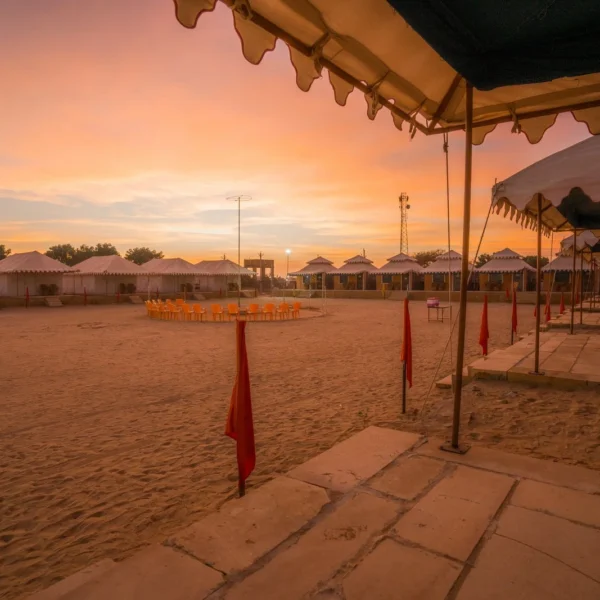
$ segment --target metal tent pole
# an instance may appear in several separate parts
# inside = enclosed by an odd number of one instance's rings
[[[575,302],[575,297],[576,283],[575,279],[576,273],[576,243],[577,231],[574,227],[573,232],[573,243],[572,247],[573,255],[572,271],[571,284],[571,304],[570,327],[570,334],[574,334],[574,324]]]
[[[537,196],[537,251],[536,274],[536,311],[535,334],[535,345],[534,374],[540,374],[540,335],[541,313],[541,264],[542,242],[542,197],[540,193]]]
[[[456,452],[464,452],[469,448],[459,447],[459,435],[464,356],[466,325],[467,290],[469,275],[469,249],[470,227],[471,197],[472,165],[472,137],[473,115],[473,88],[471,84],[466,82],[466,102],[465,170],[464,195],[463,232],[461,279],[459,309],[459,324],[454,395],[454,406],[451,443],[450,447],[444,445],[445,449]]]
[[[583,249],[582,249],[580,257],[580,314],[580,325],[584,324],[583,323],[583,314],[584,292],[583,267]]]

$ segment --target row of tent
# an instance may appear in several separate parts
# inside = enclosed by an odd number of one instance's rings
[[[33,295],[72,294],[112,294],[120,292],[151,292],[169,293],[182,291],[182,287],[210,291],[226,290],[230,279],[239,275],[253,276],[254,272],[239,266],[227,259],[211,261],[207,260],[194,264],[180,258],[153,259],[142,265],[138,265],[117,255],[92,257],[72,267],[36,251],[12,254],[0,261],[0,296],[22,296],[27,292]]]

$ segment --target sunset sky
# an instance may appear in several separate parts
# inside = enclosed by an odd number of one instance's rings
[[[221,257],[237,258],[237,207],[227,196],[249,193],[253,199],[242,205],[242,258],[255,257],[261,249],[284,273],[285,248],[292,249],[290,267],[299,267],[319,253],[338,263],[364,250],[378,266],[398,251],[398,194],[404,191],[410,195],[409,252],[446,246],[445,171],[441,137],[409,136],[395,129],[388,111],[382,109],[373,123],[367,119],[365,98],[355,90],[344,109],[336,104],[326,76],[307,93],[300,92],[283,42],[256,67],[244,60],[229,10],[222,6],[201,19],[196,30],[185,30],[175,19],[172,0],[3,0],[0,4],[0,72],[2,76],[0,135],[0,240],[15,252],[47,249],[51,244],[113,242],[121,252],[133,246],[146,245],[194,261]],[[497,128],[474,152],[472,247],[476,246],[489,204],[491,185],[525,166],[589,136],[586,127],[565,114],[537,145],[530,145],[524,136],[511,135],[509,125]],[[536,234],[494,214],[481,250],[486,253],[508,246],[521,253],[534,253]],[[463,134],[450,136],[452,247],[461,250]]]

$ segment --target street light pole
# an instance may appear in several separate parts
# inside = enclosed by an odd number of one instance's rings
[[[253,198],[248,195],[239,195],[235,196],[231,196],[226,199],[231,200],[238,202],[238,309],[241,304],[241,202],[245,200],[250,200]]]

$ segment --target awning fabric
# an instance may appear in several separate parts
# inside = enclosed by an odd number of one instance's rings
[[[222,259],[220,260],[207,260],[201,261],[195,265],[196,270],[202,275],[207,276],[234,276],[232,275],[256,276],[255,272],[239,265],[227,259]]]
[[[535,272],[536,270],[523,260],[521,256],[508,248],[505,248],[504,250],[494,253],[489,261],[476,269],[481,273],[514,273],[526,271]]]
[[[308,261],[305,267],[295,272],[289,273],[290,276],[304,276],[331,273],[337,270],[333,263],[333,262],[323,257],[319,256],[309,261]]]
[[[563,271],[573,271],[573,260],[572,256],[561,255],[540,269],[544,272]],[[590,271],[590,262],[584,259],[583,266],[583,271]],[[581,270],[581,262],[578,257],[575,262],[575,270],[577,271]]]
[[[361,255],[357,255],[344,261],[345,264],[331,273],[334,275],[351,275],[365,273],[377,273],[378,269],[373,265],[371,260]]]
[[[465,76],[475,85],[473,142],[478,145],[499,122],[512,122],[514,132],[524,132],[530,142],[536,143],[555,121],[557,113],[571,111],[576,119],[586,123],[592,134],[600,133],[600,14],[600,4],[595,0],[556,0],[552,3],[540,0],[465,0],[455,3],[413,0],[220,0],[232,9],[234,26],[242,42],[242,52],[250,63],[259,64],[267,51],[272,51],[278,38],[288,45],[298,87],[305,91],[327,70],[337,104],[345,105],[349,94],[356,88],[365,95],[368,117],[373,120],[383,106],[389,109],[395,126],[400,130],[406,123],[411,136],[418,130],[426,134],[463,129],[465,124]],[[175,0],[177,18],[183,26],[194,28],[201,13],[214,10],[217,0]]]
[[[410,273],[422,273],[423,268],[414,257],[409,256],[404,253],[400,253],[390,258],[386,264],[379,268],[379,272],[382,274],[391,275],[400,275]]]
[[[74,272],[74,269],[37,251],[12,254],[0,261],[0,274],[33,273],[57,274]]]
[[[591,230],[595,234],[600,232],[600,137],[592,137],[533,164],[505,180],[496,184],[493,189],[492,200],[498,213],[504,208],[504,216],[516,217],[524,226],[535,227],[537,216],[537,195],[542,194],[542,225],[545,230],[568,231],[574,228]]]

